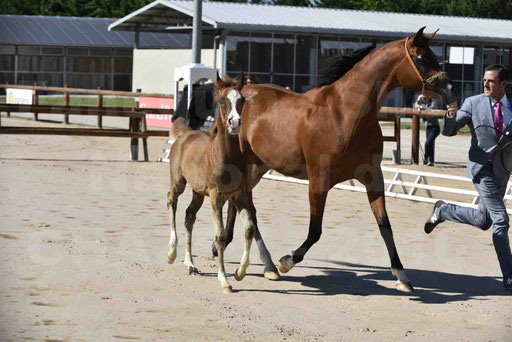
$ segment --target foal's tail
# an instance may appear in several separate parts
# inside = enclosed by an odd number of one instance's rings
[[[192,130],[187,124],[185,119],[182,117],[178,117],[173,123],[173,124],[170,130],[170,139],[175,140],[185,133]]]

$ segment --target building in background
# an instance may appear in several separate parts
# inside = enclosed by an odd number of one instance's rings
[[[260,5],[237,3],[205,2],[202,9],[203,32],[217,37],[216,41],[221,52],[219,68],[230,75],[237,75],[241,69],[257,82],[263,83],[270,82],[289,87],[298,92],[304,92],[314,86],[323,62],[329,57],[339,55],[372,44],[379,46],[393,40],[401,39],[414,33],[422,26],[427,26],[427,33],[439,29],[439,33],[431,44],[432,49],[457,85],[462,99],[481,92],[483,70],[488,64],[501,63],[512,69],[512,21],[427,15],[300,7]],[[138,31],[180,32],[191,28],[194,9],[194,1],[158,0],[115,22],[109,26],[109,30]],[[413,94],[397,88],[389,97],[387,105],[408,106],[412,104]],[[134,63],[134,74],[138,73],[138,65]]]
[[[47,86],[85,88],[94,89],[100,86],[108,90],[132,90],[134,32],[109,32],[107,28],[115,20],[98,18],[53,17],[0,15],[0,83]],[[188,34],[168,35],[170,34],[144,33],[140,36],[140,48],[171,49],[190,47]]]
[[[203,4],[203,64],[217,67],[223,72],[235,76],[242,70],[258,83],[270,82],[289,87],[298,92],[304,92],[314,86],[323,63],[330,57],[340,55],[371,44],[378,46],[413,34],[423,25],[428,33],[440,29],[430,46],[457,85],[461,99],[481,92],[483,69],[489,64],[500,63],[512,70],[512,20],[500,20],[347,10],[207,2]],[[106,19],[12,16],[0,15],[0,81],[22,84],[63,85],[86,88],[96,88],[99,84],[107,89],[124,90],[140,89],[150,92],[171,93],[174,85],[174,68],[191,63],[190,38],[194,1],[157,0],[119,20]],[[387,106],[410,106],[414,94],[397,88],[390,94]]]

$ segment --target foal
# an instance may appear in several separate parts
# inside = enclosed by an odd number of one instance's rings
[[[191,235],[197,212],[202,205],[205,196],[209,196],[215,227],[215,243],[219,256],[218,260],[219,264],[218,276],[224,293],[233,292],[227,280],[224,267],[224,251],[226,240],[226,232],[223,225],[222,214],[223,205],[229,200],[235,204],[244,222],[246,243],[240,267],[235,273],[235,280],[242,280],[245,276],[249,263],[249,253],[252,239],[257,231],[254,213],[247,199],[247,178],[239,146],[238,132],[241,126],[240,114],[242,109],[243,100],[241,93],[244,74],[236,80],[225,76],[224,80],[217,79],[215,86],[215,98],[219,105],[218,117],[211,134],[190,129],[182,118],[178,118],[171,129],[171,134],[176,140],[171,148],[170,157],[170,189],[167,196],[167,202],[171,224],[170,249],[167,255],[168,262],[172,264],[176,260],[177,250],[176,222],[175,217],[178,197],[184,192],[187,182],[191,186],[193,193],[192,201],[186,211],[185,224],[187,231],[187,245],[184,263],[188,266],[189,274],[199,273],[193,263],[191,251]],[[279,275],[269,255],[265,258],[271,263],[265,267],[273,270]]]

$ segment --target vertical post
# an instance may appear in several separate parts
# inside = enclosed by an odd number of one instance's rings
[[[147,137],[143,137],[145,138],[142,138],[143,147],[144,161],[149,161],[148,147],[147,144]],[[143,117],[141,120],[141,132],[145,133],[147,130],[147,126],[146,117]]]
[[[136,25],[134,39],[134,49],[138,49],[139,47],[140,36],[139,27],[137,23]]]
[[[39,90],[34,90],[33,99],[33,105],[39,105]],[[38,119],[38,113],[36,112],[34,112],[34,120],[37,121]],[[38,84],[34,83],[34,87],[38,86],[36,85]]]
[[[69,92],[65,91],[64,94],[64,104],[65,106],[69,106],[70,104],[70,99]],[[65,114],[64,119],[65,124],[69,124],[69,114]],[[66,84],[63,86],[66,88],[69,86]]]
[[[193,57],[192,63],[197,64],[201,64],[201,53],[202,31],[202,0],[194,0],[193,28],[192,41],[192,59]]]
[[[220,44],[219,49],[221,52],[221,58],[220,56],[221,62],[220,68],[221,72],[221,75],[225,75],[226,73],[226,34],[224,31],[220,40]]]
[[[394,128],[394,136],[396,143],[396,150],[393,151],[394,158],[395,164],[400,165],[401,163],[401,133],[400,128],[401,130],[400,123],[400,116],[396,115],[395,117]]]
[[[130,147],[131,161],[138,161],[138,138],[131,138]],[[130,123],[129,121],[130,131],[132,132],[136,132],[136,127],[138,123],[137,118],[134,118],[130,117]]]
[[[412,164],[416,164],[416,166],[419,162],[419,143],[420,123],[420,119],[418,115],[413,114],[412,117],[412,141],[411,156],[411,160]]]
[[[97,106],[98,108],[102,108],[103,106],[103,96],[102,94],[98,94],[97,99]],[[100,129],[102,128],[102,115],[98,115],[97,120],[97,124]],[[102,86],[98,86],[97,88],[100,92],[103,88]]]

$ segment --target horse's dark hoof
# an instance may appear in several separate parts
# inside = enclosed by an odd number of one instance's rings
[[[188,266],[188,271],[189,275],[198,275],[199,273],[198,269],[196,267]]]
[[[215,242],[213,242],[212,245],[212,253],[213,257],[218,257],[218,252],[216,246],[215,247]]]
[[[242,276],[239,275],[239,269],[236,269],[235,273],[234,274],[234,278],[238,281],[240,281],[244,279],[245,278],[245,274]]]

